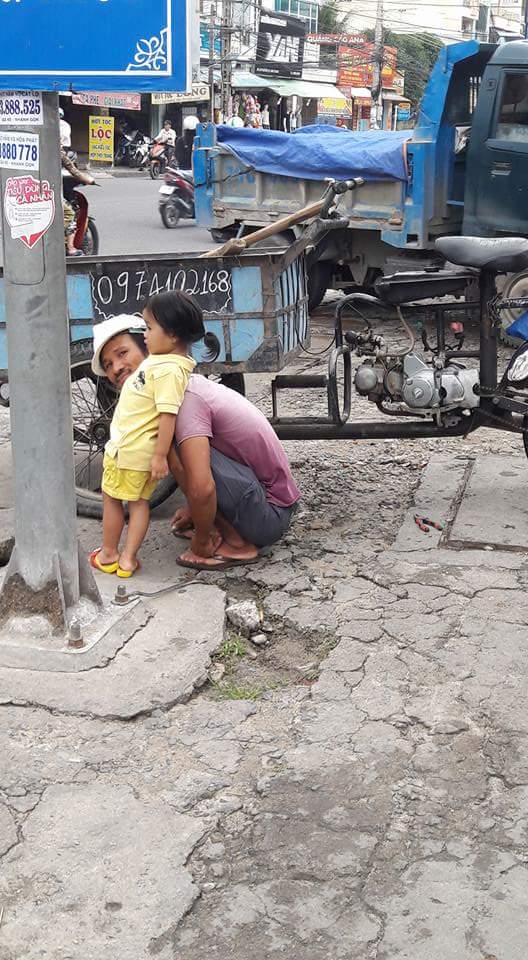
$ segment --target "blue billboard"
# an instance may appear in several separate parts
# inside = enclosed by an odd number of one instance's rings
[[[93,90],[182,92],[190,88],[190,76],[188,30],[188,0],[0,0],[0,89],[19,90]]]

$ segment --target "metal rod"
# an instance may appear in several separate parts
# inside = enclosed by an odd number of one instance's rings
[[[497,342],[491,313],[489,309],[489,303],[495,291],[495,274],[490,271],[483,270],[480,275],[479,284],[480,306],[480,385],[483,391],[494,390],[497,385]],[[490,406],[489,399],[482,397],[481,404],[484,409]]]
[[[348,423],[341,427],[326,423],[314,424],[300,424],[273,425],[278,437],[282,440],[339,440],[384,439],[425,438],[457,436],[463,436],[475,429],[476,425],[476,417],[468,418],[464,417],[454,426],[447,428],[439,428],[434,421],[417,421],[401,423],[390,422],[368,422]]]

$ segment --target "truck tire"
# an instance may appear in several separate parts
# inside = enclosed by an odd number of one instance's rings
[[[70,355],[70,375],[72,390],[73,436],[76,483],[77,511],[80,516],[97,519],[102,519],[102,496],[100,486],[103,451],[109,432],[110,423],[117,400],[117,393],[108,382],[96,377],[91,370],[91,361],[93,354],[93,345],[90,339],[71,344]],[[162,503],[178,488],[172,476],[158,483],[150,502],[151,510]]]
[[[308,308],[310,313],[320,305],[326,293],[330,276],[330,265],[320,261],[311,265],[308,269]]]

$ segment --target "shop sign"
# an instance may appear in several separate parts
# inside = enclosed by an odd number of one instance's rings
[[[408,121],[410,118],[411,112],[409,103],[403,103],[397,105],[397,121]]]
[[[0,0],[0,88],[6,90],[62,90],[72,88],[77,92],[81,90],[120,90],[134,93],[158,90],[186,90],[191,73],[191,53],[188,39],[191,5],[184,0]]]
[[[356,47],[346,44],[340,44],[338,48],[338,85],[348,87],[371,87],[373,82],[374,58],[374,43],[364,43]],[[385,46],[383,55],[382,82],[383,87],[392,88],[396,72],[397,54],[396,48]]]
[[[92,161],[112,163],[114,158],[114,118],[106,116],[90,116],[89,121],[89,160]]]
[[[164,105],[173,103],[178,104],[193,102],[201,102],[210,100],[210,91],[207,84],[200,83],[192,84],[192,90],[181,93],[154,93],[151,98],[154,105]]]
[[[264,76],[291,78],[300,78],[302,74],[306,28],[306,21],[285,14],[269,12],[262,10],[257,43],[256,62],[256,74]]]
[[[79,92],[72,95],[72,103],[76,105],[87,106],[95,106],[103,108],[141,111],[141,95],[115,92]]]
[[[209,23],[202,21],[200,23],[200,53],[206,55],[209,53],[210,43],[210,28]],[[215,54],[221,55],[221,40],[218,31],[215,31],[214,48]]]
[[[336,98],[322,98],[318,100],[318,115],[327,115],[336,117],[341,116],[352,116],[352,106],[350,100],[344,100]]]

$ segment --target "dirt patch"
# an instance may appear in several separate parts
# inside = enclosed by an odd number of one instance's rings
[[[257,699],[268,691],[292,684],[310,685],[318,678],[320,665],[336,642],[335,638],[321,632],[295,631],[277,619],[270,623],[273,628],[266,646],[255,646],[252,641],[242,638],[234,631],[229,632],[222,646],[215,656],[212,674],[213,682],[204,689],[202,695],[219,699]]]
[[[2,593],[2,610],[0,616],[0,624],[12,616],[30,617],[35,616],[44,616],[49,622],[55,633],[64,629],[63,613],[59,591],[56,584],[49,584],[38,591],[32,591],[17,572],[4,582]]]

